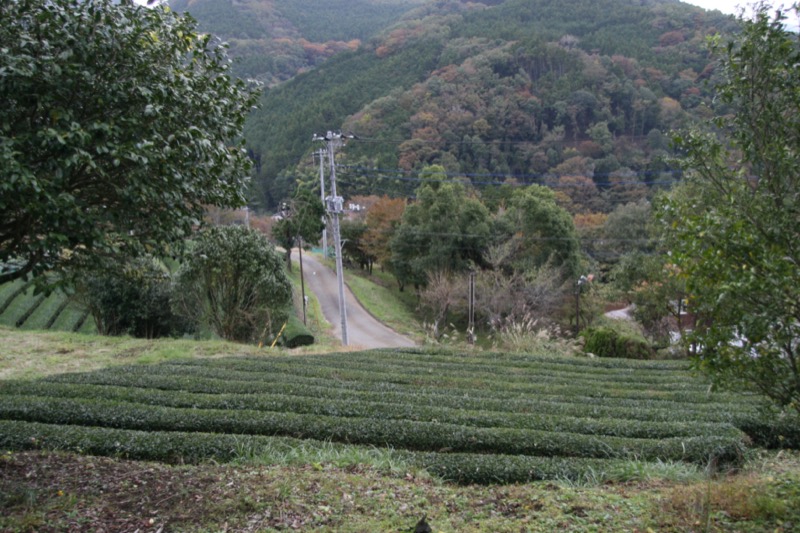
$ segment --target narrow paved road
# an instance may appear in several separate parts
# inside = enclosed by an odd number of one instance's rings
[[[347,286],[345,286],[348,339],[349,346],[354,349],[386,348],[393,347],[407,347],[415,345],[413,341],[389,328],[369,314],[358,302]],[[317,260],[313,255],[304,253],[303,258],[304,275],[306,290],[314,293],[318,300],[326,320],[333,325],[334,333],[341,340],[341,321],[339,311],[337,278],[335,272]]]

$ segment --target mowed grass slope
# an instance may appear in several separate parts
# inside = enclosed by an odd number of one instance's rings
[[[11,449],[35,448],[80,450],[88,453],[181,462],[223,461],[256,456],[277,446],[362,446],[384,448],[402,460],[450,480],[465,483],[507,483],[546,479],[612,478],[630,462],[683,462],[696,465],[739,465],[750,446],[797,446],[798,426],[762,415],[755,397],[739,394],[710,392],[708,384],[692,376],[684,362],[651,362],[495,354],[472,354],[414,349],[373,351],[318,356],[234,357],[115,367],[91,372],[54,375],[37,381],[0,381],[0,447]]]

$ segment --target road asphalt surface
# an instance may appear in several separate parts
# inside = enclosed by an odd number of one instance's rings
[[[415,346],[414,342],[406,337],[399,334],[376,319],[361,306],[345,284],[346,311],[348,338],[348,347],[355,349],[362,349],[404,347]],[[312,292],[317,298],[326,319],[333,327],[333,334],[341,340],[341,320],[340,316],[337,278],[335,272],[316,259],[312,254],[303,253],[303,267],[306,291]]]

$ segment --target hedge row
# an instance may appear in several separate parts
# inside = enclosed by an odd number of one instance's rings
[[[724,462],[737,462],[741,460],[747,440],[743,434],[653,439],[640,439],[509,428],[478,428],[450,424],[376,418],[350,418],[241,410],[213,410],[183,409],[98,400],[44,398],[32,396],[5,396],[0,404],[0,419],[7,419],[58,424],[84,425],[146,430],[236,433],[243,434],[278,435],[426,451],[446,450],[457,452],[521,455],[587,457],[651,460],[680,460],[704,464],[713,456]]]
[[[574,384],[570,382],[548,383],[525,382],[521,383],[511,383],[500,380],[490,382],[462,377],[413,376],[400,373],[372,373],[350,370],[332,370],[328,372],[321,372],[314,368],[308,368],[297,362],[294,367],[289,367],[283,372],[253,372],[216,368],[206,365],[166,365],[119,367],[102,373],[106,375],[160,375],[205,377],[235,382],[291,382],[329,386],[347,387],[362,390],[380,390],[384,391],[413,389],[423,392],[433,392],[448,389],[459,395],[468,390],[470,395],[509,398],[527,395],[583,396],[596,398],[611,397],[641,400],[674,401],[701,405],[726,404],[735,400],[741,401],[741,395],[693,390],[684,391],[659,388],[631,389],[611,384],[592,387],[591,382]]]
[[[70,451],[87,454],[176,463],[198,463],[208,460],[227,461],[250,455],[257,456],[264,449],[300,447],[301,441],[290,438],[219,434],[151,431],[147,432],[93,427],[65,426],[0,420],[0,447],[5,450],[23,450],[38,449]],[[467,454],[420,453],[396,451],[397,457],[450,481],[464,483],[515,483],[555,479],[576,481],[590,478],[597,481],[603,480],[605,473],[624,467],[624,461],[593,459]],[[307,448],[310,441],[302,441]]]
[[[380,401],[327,400],[321,403],[320,398],[277,394],[243,395],[214,395],[179,391],[169,392],[120,387],[18,382],[11,384],[0,391],[5,394],[33,395],[42,397],[96,399],[180,408],[248,410],[286,412],[355,418],[380,418],[445,423],[481,427],[505,427],[519,429],[533,429],[552,432],[563,432],[651,439],[711,435],[737,436],[740,432],[729,424],[716,423],[635,421],[617,418],[594,418],[536,413],[498,412],[468,409],[461,406],[457,408],[406,403],[387,403]]]
[[[67,395],[71,397],[107,397],[99,390],[108,388],[120,390],[114,398],[182,407],[181,400],[169,399],[175,391],[206,395],[231,408],[240,405],[251,409],[250,399],[245,406],[241,398],[282,397],[296,398],[298,404],[310,403],[322,409],[323,414],[334,414],[336,411],[325,411],[325,405],[351,404],[372,403],[404,405],[413,413],[417,406],[483,412],[490,416],[500,416],[504,412],[525,418],[531,414],[588,419],[629,419],[635,427],[638,421],[681,423],[700,428],[707,424],[730,424],[745,432],[756,444],[763,447],[800,449],[800,420],[795,416],[778,416],[760,411],[756,403],[702,406],[673,402],[632,400],[608,398],[566,397],[545,395],[500,399],[447,392],[423,393],[415,390],[376,392],[334,388],[330,386],[277,383],[259,384],[251,381],[243,385],[225,380],[155,376],[138,377],[129,373],[113,378],[104,373],[61,375],[56,382],[0,382],[0,394],[16,394],[28,392],[41,395]],[[65,378],[72,378],[72,384]]]
[[[580,333],[584,340],[584,351],[604,358],[610,357],[636,359],[651,359],[654,355],[654,350],[645,339],[626,335],[607,327],[590,327]]]
[[[692,374],[685,368],[672,370],[608,369],[597,367],[574,367],[538,362],[512,366],[477,364],[468,361],[464,362],[411,361],[396,357],[392,354],[377,353],[368,358],[361,354],[356,354],[352,357],[336,356],[306,356],[299,359],[277,358],[236,357],[207,361],[183,361],[175,364],[189,366],[205,366],[259,372],[266,372],[293,366],[300,362],[303,367],[327,368],[332,370],[355,369],[370,372],[383,372],[388,368],[391,373],[414,373],[421,374],[431,372],[457,376],[461,375],[495,379],[499,378],[517,380],[528,378],[532,376],[557,377],[572,379],[589,379],[603,381],[622,381],[638,384],[642,382],[657,383],[668,382],[681,385],[687,380],[698,386],[703,386],[703,382],[691,378]]]
[[[430,373],[508,381],[526,381],[539,378],[551,380],[562,379],[597,382],[622,383],[639,387],[649,384],[703,390],[708,384],[695,378],[686,370],[644,372],[633,370],[625,371],[583,367],[579,369],[566,368],[562,365],[534,364],[506,367],[467,363],[444,363],[433,361],[409,361],[392,357],[385,357],[381,354],[366,357],[360,353],[347,358],[329,357],[325,358],[313,357],[305,357],[300,360],[244,358],[237,357],[210,361],[189,361],[175,364],[189,366],[202,366],[250,372],[270,372],[292,368],[299,363],[304,367],[328,368],[335,371],[345,368],[379,373],[426,374]]]
[[[46,378],[46,382],[122,386],[166,390],[183,390],[193,392],[216,394],[246,394],[279,393],[327,398],[352,398],[362,400],[404,402],[458,407],[473,402],[474,408],[485,410],[532,412],[540,408],[543,403],[576,404],[581,411],[575,416],[584,416],[589,408],[591,416],[603,408],[628,408],[638,419],[667,420],[678,420],[682,419],[725,423],[732,410],[747,413],[756,412],[754,405],[743,403],[729,403],[687,404],[675,401],[657,399],[651,400],[601,397],[576,394],[566,396],[556,393],[545,393],[530,395],[498,391],[490,392],[474,390],[434,388],[404,387],[381,384],[366,385],[358,382],[345,382],[315,378],[303,378],[264,375],[262,380],[238,381],[221,372],[218,378],[153,374],[148,373],[161,367],[130,367],[116,370],[82,374],[67,374]]]
[[[568,367],[580,367],[633,370],[663,370],[688,369],[687,362],[678,360],[652,360],[648,361],[607,359],[602,360],[583,357],[567,357],[559,355],[547,356],[497,352],[482,352],[477,356],[473,354],[450,348],[438,346],[425,347],[424,346],[373,350],[361,354],[384,354],[413,359],[426,360],[430,359],[444,361],[463,361],[467,362],[479,360],[492,361],[492,364],[504,364],[527,363],[542,364],[546,363]]]
[[[294,348],[302,346],[312,345],[316,339],[307,327],[296,317],[292,315],[287,319],[286,327],[281,337],[281,340],[284,345],[289,348]]]

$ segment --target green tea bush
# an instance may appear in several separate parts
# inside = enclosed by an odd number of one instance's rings
[[[112,367],[100,371],[55,375],[36,381],[0,381],[0,420],[62,429],[90,452],[167,460],[227,460],[247,450],[261,450],[269,438],[311,443],[324,440],[335,446],[362,446],[388,448],[439,475],[460,482],[516,482],[553,478],[580,480],[626,461],[674,461],[705,466],[712,459],[723,464],[739,464],[748,446],[799,447],[800,430],[796,419],[760,411],[757,394],[718,393],[690,374],[685,362],[553,357],[534,357],[527,355],[434,353],[411,349],[318,356],[253,356]],[[4,434],[13,427],[1,422],[0,444],[18,437]],[[102,434],[120,441],[100,443]]]
[[[327,439],[337,442],[393,447],[412,450],[427,451],[446,449],[458,452],[522,455],[679,460],[704,464],[711,454],[721,462],[737,462],[741,460],[747,439],[740,431],[735,434],[653,439],[641,439],[510,428],[483,428],[436,422],[421,422],[380,418],[353,418],[241,410],[181,409],[99,400],[44,398],[32,396],[5,396],[0,403],[0,418],[57,424],[96,426],[143,430],[213,432],[289,436],[298,438]]]
[[[313,441],[281,437],[150,431],[135,431],[94,427],[66,426],[14,421],[0,421],[0,447],[5,450],[26,450],[37,449],[69,451],[88,454],[175,463],[197,463],[209,460],[226,461],[262,455],[263,451],[277,448],[297,448]],[[397,449],[394,453],[399,459],[426,469],[433,474],[457,483],[515,483],[539,480],[565,479],[580,481],[585,479],[602,480],[603,473],[625,464],[619,460],[490,455],[453,453],[411,452]]]
[[[654,357],[655,353],[652,347],[644,340],[623,335],[610,328],[600,327],[591,327],[582,331],[581,336],[585,339],[584,351],[595,355],[599,357],[612,358],[647,359]]]
[[[562,399],[599,405],[609,402],[634,406],[647,402],[666,407],[676,404],[683,408],[709,411],[740,400],[742,396],[725,393],[708,394],[707,390],[671,390],[667,387],[629,388],[607,384],[594,387],[585,383],[574,384],[565,379],[560,382],[534,382],[506,383],[501,380],[491,381],[471,380],[467,377],[445,378],[432,375],[422,376],[404,375],[397,373],[381,375],[343,369],[329,369],[324,372],[314,368],[302,366],[299,359],[296,372],[275,367],[271,370],[253,371],[217,369],[205,366],[165,365],[150,368],[141,366],[118,368],[110,371],[81,375],[47,378],[53,381],[81,382],[101,384],[167,388],[182,388],[196,392],[213,392],[250,393],[269,392],[285,385],[344,389],[369,393],[410,393],[417,395],[464,395],[465,391],[470,398],[497,400],[515,400],[535,398]],[[168,373],[170,377],[158,375]]]
[[[125,387],[104,387],[50,383],[11,383],[2,390],[5,395],[14,393],[59,398],[89,398],[179,408],[222,409],[268,411],[354,418],[380,418],[426,422],[438,422],[477,427],[502,427],[557,432],[564,432],[637,438],[666,438],[683,436],[724,435],[736,436],[740,432],[729,424],[698,421],[647,421],[598,416],[587,409],[575,410],[573,416],[536,411],[527,413],[486,411],[475,405],[471,410],[464,406],[427,405],[414,402],[412,397],[408,402],[379,401],[381,399],[336,399],[328,397],[323,402],[316,395],[304,396],[284,394],[202,394],[179,391],[163,391]]]
[[[310,331],[299,319],[294,316],[289,316],[288,318],[286,327],[281,337],[284,345],[289,348],[294,348],[302,346],[312,345],[315,339],[313,335]]]

